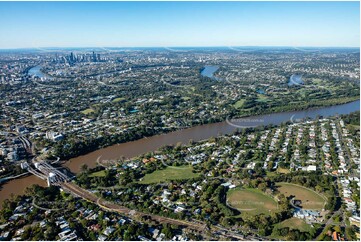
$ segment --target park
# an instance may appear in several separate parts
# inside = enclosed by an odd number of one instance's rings
[[[228,205],[238,210],[243,213],[251,215],[264,214],[269,214],[273,211],[274,212],[278,210],[278,205],[276,201],[270,196],[257,189],[246,189],[236,188],[228,191],[227,197],[227,201]]]
[[[301,207],[304,209],[322,210],[324,207],[326,202],[326,198],[323,195],[319,194],[311,189],[295,184],[287,183],[279,182],[281,183],[276,183],[276,187],[278,191],[282,194],[283,194],[288,198],[293,198],[296,200],[300,200],[301,202]]]
[[[195,178],[199,176],[199,174],[195,173],[193,173],[193,169],[192,166],[169,166],[164,169],[160,170],[157,170],[144,176],[139,183],[142,184],[146,184],[159,183],[171,180],[178,180]]]

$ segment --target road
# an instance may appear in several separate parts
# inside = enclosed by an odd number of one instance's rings
[[[325,229],[330,225],[338,225],[342,227],[346,227],[345,220],[346,217],[343,210],[341,206],[337,211],[334,211],[331,217],[325,222],[325,226],[323,230],[316,239],[317,240],[318,240],[320,236],[326,232]],[[339,120],[338,120],[336,121],[335,122],[336,126],[336,130],[339,136],[341,147],[343,148],[345,159],[350,162],[351,155],[344,140],[343,131],[342,133],[342,128],[340,127]],[[339,175],[336,175],[336,184],[335,197],[341,197],[343,192],[340,193],[342,190],[342,187],[340,187],[340,179]],[[333,218],[338,215],[342,215],[342,223],[334,223]]]
[[[133,210],[110,201],[107,201],[99,197],[87,190],[82,188],[71,182],[67,182],[71,180],[66,175],[61,173],[49,164],[45,162],[39,164],[39,171],[32,168],[28,166],[28,171],[29,171],[43,179],[47,178],[51,172],[56,175],[54,179],[59,177],[59,179],[53,181],[52,184],[59,186],[64,190],[69,192],[75,196],[79,197],[97,205],[103,209],[108,211],[117,212],[133,218],[134,220],[138,220],[141,218],[149,219],[150,220],[161,223],[166,223],[180,226],[188,228],[192,230],[200,232],[202,235],[207,236],[207,232],[210,232],[210,234],[216,234],[221,235],[225,237],[232,238],[236,238],[239,240],[243,240],[243,235],[237,233],[237,232],[225,229],[220,230],[216,226],[212,226],[209,228],[207,224],[203,222],[196,222],[183,220],[179,220],[161,216],[153,214],[144,213],[139,211]]]
[[[318,241],[320,239],[321,235],[323,235],[326,231],[327,233],[326,228],[330,225],[336,225],[333,222],[333,218],[336,216],[341,214],[342,212],[342,210],[340,209],[338,210],[332,214],[332,216],[327,220],[321,233],[316,237],[315,241]],[[339,225],[338,223],[337,225]]]
[[[195,223],[182,220],[178,220],[165,217],[156,215],[150,214],[145,213],[130,209],[126,207],[110,202],[98,197],[92,193],[78,186],[73,183],[62,183],[62,188],[69,191],[74,194],[87,200],[88,201],[96,204],[102,208],[109,211],[117,212],[133,217],[148,217],[155,221],[162,223],[166,223],[178,225],[187,227],[191,229],[196,230],[200,232],[203,232],[207,230],[207,225],[200,223]]]
[[[229,230],[223,227],[217,225],[213,226],[209,229],[207,225],[203,222],[199,221],[191,222],[192,221],[179,220],[161,216],[157,215],[140,212],[103,199],[98,197],[94,194],[85,189],[78,186],[73,183],[70,183],[62,183],[61,186],[64,190],[66,190],[70,192],[74,195],[82,198],[97,205],[103,209],[108,211],[117,212],[125,215],[131,217],[136,220],[142,217],[145,217],[157,222],[162,223],[175,224],[173,225],[183,226],[188,228],[199,232],[203,234],[208,231],[212,233],[216,233],[220,234],[225,237],[233,239],[242,240],[247,240],[244,236],[234,231]],[[254,237],[249,237],[249,239],[256,238]]]

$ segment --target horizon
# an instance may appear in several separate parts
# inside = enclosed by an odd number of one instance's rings
[[[236,48],[291,48],[295,49],[299,48],[303,48],[332,49],[360,49],[360,46],[265,46],[223,46],[218,46],[68,46],[64,47],[60,46],[36,47],[31,47],[9,48],[0,48],[0,50],[37,50],[42,51],[42,49],[47,50],[52,50],[75,49],[92,49],[90,48],[98,49],[102,49],[106,51],[107,48],[121,49],[135,49],[133,48],[152,49],[157,48],[166,50],[169,48],[229,48],[227,49]]]
[[[0,27],[3,36],[0,40],[0,49],[16,49],[49,48],[98,48],[106,46],[110,48],[150,48],[167,47],[171,48],[192,47],[242,47],[246,46],[259,47],[303,47],[332,48],[342,47],[359,48],[360,30],[360,2],[0,2],[0,21],[4,23]]]

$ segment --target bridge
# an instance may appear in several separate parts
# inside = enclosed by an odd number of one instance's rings
[[[54,185],[59,186],[61,189],[96,205],[107,211],[116,212],[131,217],[136,220],[140,220],[145,219],[160,223],[167,223],[185,227],[189,229],[203,233],[207,231],[214,233],[221,231],[223,236],[233,239],[241,240],[245,240],[244,236],[229,230],[212,225],[209,227],[203,222],[195,220],[191,221],[174,219],[158,215],[141,212],[129,208],[113,202],[104,200],[104,199],[97,196],[93,193],[85,189],[78,186],[72,182],[70,182],[71,178],[57,169],[47,162],[46,161],[35,163],[35,169],[31,167],[28,163],[22,163],[22,167],[43,180],[47,180],[49,186]]]
[[[42,179],[47,181],[48,185],[49,186],[53,185],[60,186],[65,182],[69,182],[72,178],[63,173],[58,169],[54,167],[50,164],[48,162],[42,161],[43,162],[39,162],[35,163],[35,168],[37,169],[32,168],[28,163],[22,163],[21,165],[23,169],[25,169],[32,174]]]

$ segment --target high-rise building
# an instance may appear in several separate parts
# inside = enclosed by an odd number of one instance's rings
[[[93,56],[92,60],[93,62],[97,62],[97,57],[94,51],[93,52]]]
[[[71,52],[70,57],[70,62],[73,62],[71,63],[75,62],[75,58],[73,52]]]

